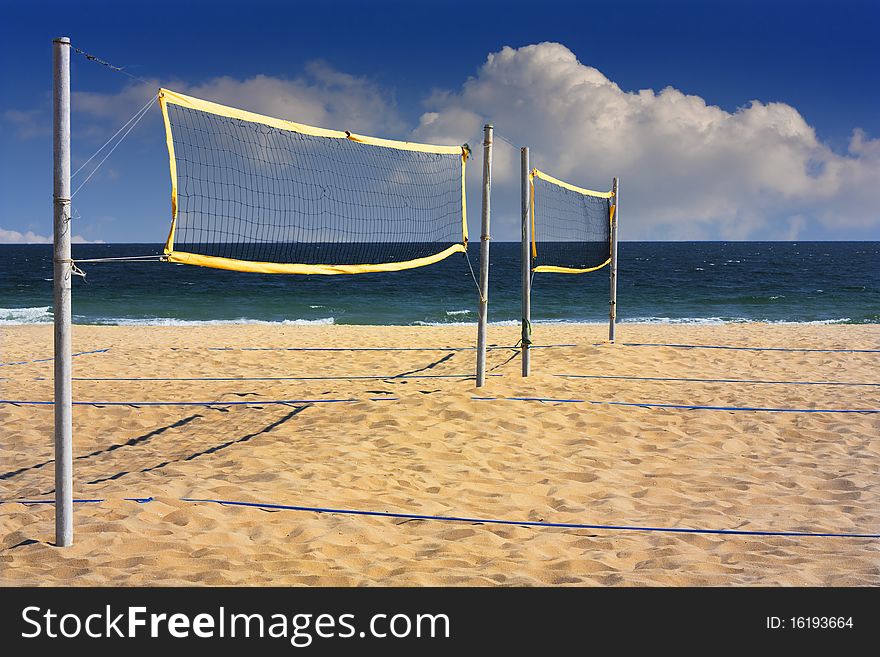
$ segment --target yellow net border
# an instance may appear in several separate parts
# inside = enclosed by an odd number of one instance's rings
[[[163,88],[158,93],[165,129],[172,189],[172,224],[164,249],[167,261],[237,271],[276,274],[316,274],[333,275],[397,271],[425,266],[441,261],[454,253],[466,253],[468,240],[465,183],[466,167],[469,151],[465,146],[446,146],[391,140],[322,128],[266,116],[200,99]],[[372,264],[313,264],[279,263],[251,261],[183,252],[174,250],[174,240],[177,226],[178,208],[178,178],[172,130],[168,112],[169,104],[302,134],[333,139],[345,139],[372,146],[427,153],[460,155],[461,164],[462,242],[453,245],[434,255],[406,261]]]
[[[535,168],[529,174],[529,197],[531,224],[531,245],[532,259],[537,257],[535,221],[535,191],[534,180],[537,178],[583,195],[609,199],[614,197],[613,191],[601,192],[582,188],[560,180]],[[590,268],[573,268],[544,265],[531,268],[533,272],[540,272],[574,274],[588,273],[602,268],[610,264],[611,260],[610,255],[607,260],[601,264]],[[613,225],[613,221],[616,205],[612,202],[609,213],[609,226]]]

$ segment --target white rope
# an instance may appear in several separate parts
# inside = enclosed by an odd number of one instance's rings
[[[153,97],[144,107],[139,110],[136,114],[126,125],[131,124],[122,136],[98,164],[75,190],[71,196],[72,199],[92,177],[133,129],[148,112],[157,97]],[[99,151],[103,149],[103,145]],[[125,125],[120,131],[125,128]]]
[[[128,256],[114,257],[83,259],[76,259],[75,262],[80,263],[95,263],[121,261],[149,261],[153,260],[158,261],[164,261],[167,257],[158,253],[153,255]]]
[[[479,298],[481,302],[485,302],[486,300],[483,296],[482,290],[469,259],[467,251],[466,253],[465,251],[464,256],[466,260],[473,280],[477,289]]]
[[[76,266],[75,260],[70,259],[53,259],[53,263],[70,264],[70,269],[65,277],[65,281],[73,275],[81,276],[85,281],[86,273]]]
[[[75,178],[80,171],[85,167],[109,144],[133,121],[134,121],[137,116],[156,100],[156,96],[152,96],[147,103],[140,109],[112,136],[98,149],[93,154],[71,175],[71,179]]]

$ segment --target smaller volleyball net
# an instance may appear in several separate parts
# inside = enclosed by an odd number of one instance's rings
[[[529,174],[530,196],[532,271],[577,274],[598,270],[611,262],[611,230],[615,204],[613,192],[600,192],[581,188],[557,179],[537,169],[533,169]]]
[[[469,153],[468,146],[445,146],[390,140],[306,125],[248,112],[163,89],[158,93],[165,126],[172,187],[172,224],[165,248],[166,259],[172,262],[240,271],[287,274],[351,274],[403,270],[433,264],[455,253],[466,253],[467,235],[465,168]]]

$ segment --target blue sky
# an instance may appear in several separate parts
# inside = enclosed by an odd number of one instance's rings
[[[5,50],[0,67],[0,145],[4,175],[0,177],[0,241],[25,241],[51,235],[50,39],[67,34],[78,47],[122,66],[139,77],[288,119],[340,122],[327,127],[426,140],[464,141],[486,119],[514,143],[531,146],[540,167],[587,187],[603,187],[611,175],[621,175],[623,239],[880,239],[880,86],[877,81],[880,4],[866,1],[808,2],[553,2],[543,6],[534,2],[160,2],[4,2],[0,3],[0,30]],[[75,200],[76,234],[89,241],[161,241],[168,229],[169,187],[161,121],[153,109]],[[139,86],[123,75],[74,57],[74,165],[89,155],[147,99],[151,85]],[[493,198],[499,239],[515,239],[517,192],[513,172],[514,152],[500,143],[496,150],[497,184]],[[472,217],[478,214],[477,188],[469,190]]]

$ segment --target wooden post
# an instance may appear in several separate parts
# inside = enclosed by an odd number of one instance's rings
[[[610,275],[610,301],[609,324],[609,341],[614,343],[617,315],[617,311],[616,307],[617,299],[617,273],[618,251],[618,219],[620,212],[619,181],[616,176],[613,180],[612,190],[613,192],[613,202],[615,206],[615,210],[611,222],[611,252]]]
[[[484,131],[482,209],[481,241],[480,250],[480,277],[479,286],[480,292],[478,326],[476,381],[476,387],[482,387],[485,382],[486,353],[488,310],[489,254],[490,232],[490,207],[492,151],[493,125],[485,124]]]
[[[72,463],[72,404],[71,311],[72,263],[71,259],[70,192],[70,38],[63,37],[53,40],[54,91],[53,95],[54,127],[54,240],[53,263],[54,325],[54,432],[55,454],[55,542],[58,547],[70,546],[73,542]]]
[[[529,151],[529,147],[522,147],[521,152],[521,210],[522,232],[521,257],[522,293],[522,330],[521,334],[522,354],[522,377],[528,377],[530,373],[531,318],[530,311],[531,263],[531,233],[530,208]]]

